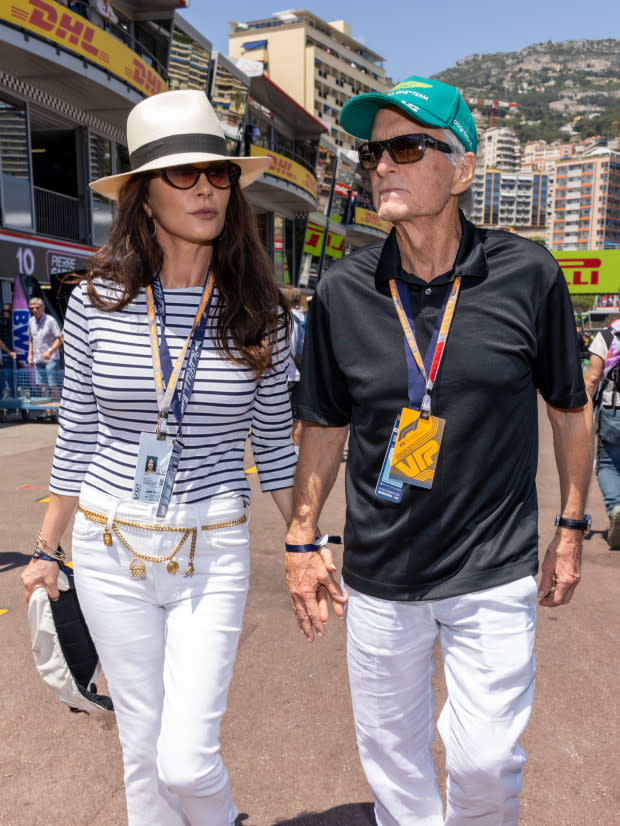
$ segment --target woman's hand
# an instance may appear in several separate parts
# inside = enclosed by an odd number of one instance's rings
[[[35,589],[43,587],[46,588],[50,599],[55,601],[59,598],[58,581],[59,565],[55,562],[50,562],[39,559],[32,559],[25,570],[21,575],[21,579],[25,590],[25,599],[28,603]]]

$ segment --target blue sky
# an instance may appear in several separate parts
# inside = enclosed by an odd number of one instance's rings
[[[215,50],[228,53],[229,20],[241,22],[269,17],[275,12],[291,8],[305,8],[326,21],[343,19],[351,24],[353,37],[384,57],[386,73],[396,82],[412,74],[427,76],[448,68],[461,58],[477,53],[507,52],[550,40],[620,38],[620,14],[616,0],[593,0],[576,11],[570,0],[522,0],[518,4],[504,0],[480,0],[474,4],[450,0],[427,0],[423,3],[400,0],[342,0],[336,3],[331,0],[319,0],[307,5],[294,6],[278,5],[278,0],[226,0],[220,3],[213,0],[191,0],[190,7],[181,14],[213,44]]]

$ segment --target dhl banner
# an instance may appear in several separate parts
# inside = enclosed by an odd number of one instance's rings
[[[306,168],[287,157],[267,149],[261,146],[257,146],[252,144],[250,150],[252,156],[267,156],[272,158],[272,165],[267,169],[266,173],[282,179],[294,184],[308,193],[315,199],[317,198],[317,182],[315,176]]]
[[[390,232],[392,226],[391,223],[380,218],[376,212],[359,207],[354,207],[354,224],[380,230],[386,233],[386,234]]]
[[[312,221],[308,221],[304,245],[304,253],[311,255],[315,257],[320,257],[325,229],[323,226]],[[329,230],[325,250],[325,254],[332,258],[342,258],[344,250],[344,237],[330,231]]]
[[[160,75],[134,52],[115,37],[96,25],[53,0],[0,0],[0,19],[40,36],[63,47],[68,50],[105,69],[148,96],[168,90],[168,86]]]
[[[595,250],[553,251],[553,255],[562,269],[568,285],[569,292],[576,294],[605,294],[616,293],[620,287],[620,249],[616,250]]]

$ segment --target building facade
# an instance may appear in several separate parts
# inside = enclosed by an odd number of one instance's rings
[[[176,10],[185,5],[185,0],[128,0],[116,5],[117,22],[100,26],[55,0],[13,0],[0,5],[0,285],[3,307],[1,335],[5,341],[20,330],[10,329],[13,285],[18,276],[25,292],[40,291],[49,299],[63,274],[85,270],[93,250],[105,242],[112,217],[112,205],[89,190],[87,182],[101,176],[127,171],[129,162],[125,139],[126,116],[131,107],[145,97],[169,89],[167,68]]]
[[[620,152],[603,147],[599,147],[578,158],[574,157],[556,163],[552,215],[547,234],[547,244],[551,250],[573,249],[577,250],[606,249],[620,248]]]
[[[544,234],[547,218],[549,175],[538,172],[533,173],[509,172],[481,166],[477,168],[473,184],[474,206],[470,216],[471,220],[480,226],[493,227],[518,231],[523,234]]]
[[[326,125],[330,141],[338,147],[353,149],[356,140],[343,130],[339,123],[339,114],[343,105],[352,95],[373,91],[387,91],[392,85],[382,65],[384,58],[351,36],[351,26],[342,20],[329,23],[304,10],[275,13],[272,17],[240,23],[231,21],[229,37],[229,54],[235,58],[245,58],[261,62],[267,76],[312,114]]]
[[[519,169],[521,152],[519,142],[515,132],[510,127],[492,127],[484,131],[480,137],[478,152],[478,156],[483,166],[511,172],[515,172]]]

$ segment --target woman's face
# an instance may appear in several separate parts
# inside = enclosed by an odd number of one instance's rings
[[[148,216],[154,220],[157,240],[165,250],[171,243],[182,243],[198,245],[208,244],[217,238],[224,228],[227,208],[231,190],[216,187],[210,182],[205,174],[200,174],[195,184],[187,189],[179,189],[169,184],[161,173],[152,178],[149,184],[148,197],[145,207]],[[193,166],[202,169],[210,165],[202,163]],[[171,173],[170,179],[175,180]]]
[[[149,471],[153,471],[154,469],[154,460],[150,458],[149,457],[147,464],[147,470]]]

